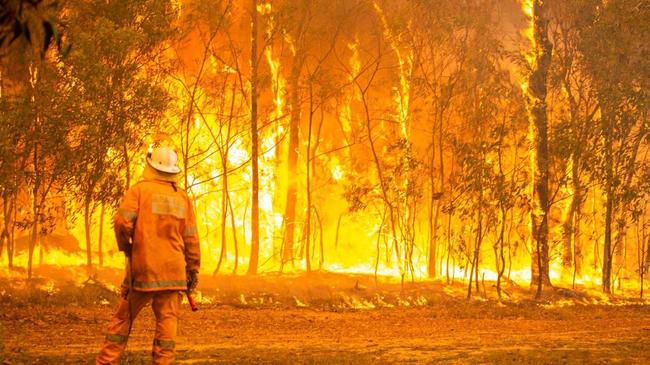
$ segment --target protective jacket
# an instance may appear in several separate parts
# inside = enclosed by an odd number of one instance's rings
[[[131,259],[133,280],[132,285],[134,291],[187,290],[186,271],[198,271],[200,266],[200,245],[192,203],[185,192],[177,187],[171,175],[162,174],[147,166],[145,170],[144,179],[129,189],[125,195],[114,218],[114,227],[120,251],[131,251]],[[124,282],[128,286],[128,276]]]

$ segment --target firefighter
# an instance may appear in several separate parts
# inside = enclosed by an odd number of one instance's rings
[[[156,319],[156,327],[152,350],[153,364],[169,364],[174,358],[176,331],[181,299],[181,291],[192,290],[197,286],[200,263],[200,250],[195,217],[191,203],[186,193],[175,185],[180,170],[177,164],[177,155],[171,148],[159,147],[148,154],[143,179],[127,191],[114,218],[114,227],[119,250],[125,253],[128,260],[126,277],[122,287],[122,293],[118,307],[109,325],[103,346],[96,360],[96,364],[118,364],[126,345],[133,321],[139,312],[150,302]]]

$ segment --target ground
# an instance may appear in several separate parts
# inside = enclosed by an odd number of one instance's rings
[[[307,277],[266,277],[258,279],[231,277],[203,279],[204,296],[199,312],[192,312],[185,306],[181,315],[177,348],[178,364],[371,364],[394,363],[521,363],[544,364],[569,363],[650,363],[650,306],[646,302],[624,298],[601,298],[567,290],[555,291],[540,302],[524,299],[527,290],[510,287],[510,300],[496,300],[488,283],[483,284],[483,293],[469,302],[464,297],[465,286],[438,283],[375,284],[372,277],[321,274]],[[101,281],[90,281],[83,284],[63,284],[57,289],[50,283],[22,287],[5,282],[0,287],[0,363],[11,364],[92,364],[114,305],[115,294],[105,288]],[[135,323],[124,364],[148,363],[153,331],[153,318],[150,310],[145,310]]]

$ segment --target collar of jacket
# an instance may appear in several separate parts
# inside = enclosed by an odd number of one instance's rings
[[[178,174],[169,174],[157,171],[153,168],[147,164],[145,167],[143,175],[144,180],[151,181],[176,182]]]

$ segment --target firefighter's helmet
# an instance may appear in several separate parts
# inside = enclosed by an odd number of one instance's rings
[[[176,152],[172,149],[168,147],[155,147],[147,156],[147,162],[151,167],[160,172],[171,174],[176,174],[181,171],[177,164],[177,160],[178,160]]]

